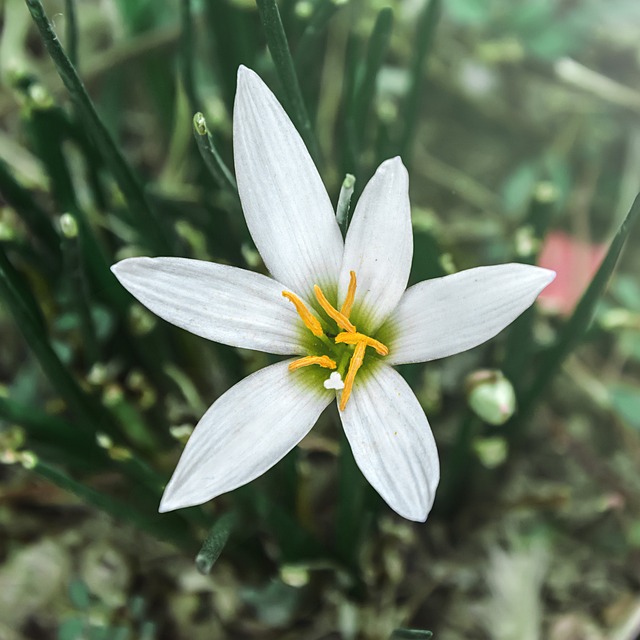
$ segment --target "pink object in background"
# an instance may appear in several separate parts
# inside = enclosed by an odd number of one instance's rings
[[[546,236],[538,262],[540,266],[555,270],[557,274],[556,279],[542,291],[539,297],[539,302],[546,309],[564,315],[570,315],[598,268],[607,250],[607,244],[595,244],[580,240],[563,232],[552,232]]]

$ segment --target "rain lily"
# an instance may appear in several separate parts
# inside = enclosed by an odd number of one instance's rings
[[[162,512],[199,504],[252,481],[273,466],[305,437],[326,407],[336,398],[343,427],[361,472],[393,510],[410,520],[425,521],[432,505],[439,478],[439,462],[432,432],[417,398],[392,365],[429,361],[470,349],[490,339],[523,312],[554,277],[553,271],[519,264],[475,268],[407,288],[413,250],[407,171],[398,157],[384,162],[367,184],[357,204],[346,238],[342,237],[328,194],[300,137],[278,101],[256,74],[241,66],[234,109],[234,156],[238,187],[249,230],[271,277],[226,265],[181,258],[128,258],[112,267],[117,278],[140,302],[164,319],[195,334],[228,345],[294,357],[252,373],[216,400],[198,423],[159,504]]]

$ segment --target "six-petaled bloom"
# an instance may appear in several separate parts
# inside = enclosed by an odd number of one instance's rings
[[[467,350],[491,338],[523,312],[554,277],[553,271],[520,264],[480,267],[407,287],[413,251],[407,171],[398,157],[384,162],[367,184],[357,204],[344,242],[329,198],[303,142],[278,101],[255,73],[241,66],[234,109],[234,155],[238,188],[249,231],[272,277],[221,264],[178,258],[129,258],[112,267],[119,281],[141,302],[160,317],[195,334],[227,345],[297,357],[268,366],[235,385],[214,403],[197,424],[159,505],[161,512],[200,504],[253,480],[274,465],[303,439],[332,400],[337,399],[339,415],[357,464],[368,481],[397,513],[411,520],[426,521],[439,479],[439,463],[433,435],[417,398],[392,365],[429,361]]]

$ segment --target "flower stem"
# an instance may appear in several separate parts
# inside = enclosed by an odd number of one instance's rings
[[[233,194],[237,200],[238,195],[237,184],[231,172],[224,162],[217,149],[206,122],[204,115],[200,111],[193,116],[193,122],[194,136],[200,153],[205,165],[214,179],[219,184],[221,188],[225,188]]]

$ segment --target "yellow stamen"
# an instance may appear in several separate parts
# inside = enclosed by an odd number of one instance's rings
[[[350,283],[349,283],[347,295],[340,311],[346,318],[350,318],[349,317],[352,307],[354,301],[356,289],[356,276],[355,271],[350,271]]]
[[[358,345],[362,343],[375,349],[378,354],[382,356],[388,355],[389,349],[382,343],[364,334],[344,332],[337,335],[335,338],[335,343],[353,344]]]
[[[341,329],[352,333],[356,331],[356,327],[352,324],[346,316],[332,306],[327,299],[318,285],[314,285],[314,290],[317,300],[328,316],[332,318]]]
[[[340,410],[344,411],[352,390],[356,374],[363,363],[366,347],[366,342],[362,341],[357,343],[352,357],[349,366],[347,374],[344,380],[344,388],[341,395],[340,406]]]
[[[329,369],[336,369],[336,362],[324,354],[323,356],[307,356],[299,359],[289,364],[288,369],[291,371],[307,366],[316,365]]]
[[[303,302],[294,294],[283,290],[282,295],[293,303],[305,326],[317,337],[324,335],[320,323],[307,308]]]

